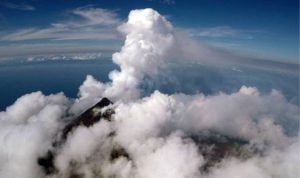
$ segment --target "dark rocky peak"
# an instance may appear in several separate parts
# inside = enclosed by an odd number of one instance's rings
[[[53,145],[54,149],[50,150],[43,156],[39,158],[38,157],[37,163],[42,167],[46,175],[53,174],[56,170],[54,165],[55,155],[56,155],[55,150],[63,145],[66,141],[69,134],[70,133],[79,126],[82,126],[89,127],[100,121],[101,119],[105,119],[111,122],[111,118],[115,111],[107,106],[114,104],[107,98],[102,98],[99,102],[82,113],[78,116],[71,120],[62,130],[60,134],[61,136],[53,142]]]
[[[95,107],[99,107],[102,108],[112,104],[114,103],[107,98],[105,97],[103,98],[95,105],[91,108],[89,110]]]
[[[62,140],[65,140],[70,132],[75,128],[81,125],[88,127],[89,127],[98,122],[102,118],[109,120],[111,120],[111,116],[114,112],[113,109],[102,110],[106,107],[112,104],[113,104],[110,100],[104,97],[96,104],[90,108],[85,111],[76,118],[72,120],[71,121],[70,123],[66,125],[62,132]]]

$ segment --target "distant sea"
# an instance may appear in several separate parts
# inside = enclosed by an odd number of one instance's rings
[[[141,88],[143,89],[145,96],[157,89],[168,94],[181,92],[189,94],[202,93],[211,95],[219,93],[221,91],[226,93],[237,92],[242,85],[257,87],[262,93],[268,93],[273,88],[281,91],[288,100],[293,103],[299,105],[299,75],[296,73],[291,73],[246,67],[232,66],[219,67],[199,64],[180,65],[172,62],[163,72],[154,78],[146,78]],[[109,81],[108,77],[108,73],[114,69],[119,69],[110,59],[103,59],[99,60],[75,61],[53,61],[31,62],[7,64],[0,64],[0,110],[3,111],[8,106],[14,103],[14,101],[22,95],[36,91],[41,91],[46,95],[60,92],[64,92],[66,96],[74,98],[77,97],[78,89],[88,74],[92,75],[97,79],[103,82]]]
[[[75,98],[77,95],[79,87],[85,79],[88,74],[92,75],[96,78],[102,81],[108,81],[108,73],[112,70],[118,67],[109,60],[90,60],[88,61],[51,61],[35,62],[31,62],[20,64],[12,64],[4,65],[0,66],[0,110],[4,110],[8,106],[12,104],[16,99],[25,94],[30,93],[36,91],[41,91],[46,95],[60,92],[64,92],[66,96]]]

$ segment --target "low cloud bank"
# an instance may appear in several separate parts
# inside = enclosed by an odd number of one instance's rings
[[[33,62],[50,61],[58,61],[75,60],[94,60],[98,59],[102,57],[102,53],[79,53],[75,54],[53,55],[44,55],[40,56],[28,57],[26,61],[29,62]]]
[[[111,83],[102,83],[89,75],[79,89],[79,97],[75,100],[66,98],[62,93],[46,96],[39,92],[24,95],[0,114],[0,177],[11,178],[15,177],[32,178],[46,177],[53,178],[74,176],[88,178],[106,177],[127,178],[199,178],[238,177],[255,178],[297,178],[299,174],[299,149],[298,128],[294,126],[299,124],[299,106],[289,103],[279,91],[273,90],[268,94],[261,94],[256,88],[243,86],[239,91],[230,94],[220,93],[213,96],[177,94],[168,95],[157,91],[146,97],[141,97],[139,86],[145,76],[161,72],[160,68],[172,51],[178,47],[176,35],[171,24],[157,12],[151,9],[130,11],[127,23],[123,24],[119,28],[126,36],[125,43],[120,52],[113,54],[113,61],[120,66],[120,70],[112,71],[109,76]],[[107,106],[115,111],[110,121],[102,119],[90,127],[79,126],[68,135],[66,143],[56,148],[52,144],[65,124],[80,113],[102,98],[107,97],[113,100],[115,104]],[[213,144],[204,149],[198,140],[210,134],[233,139],[242,140],[245,144],[240,148],[248,156],[240,157],[227,155],[218,162],[204,170],[209,160],[205,153],[213,150]],[[38,158],[55,148],[56,156],[54,162],[57,171],[48,176],[37,163]],[[121,155],[113,159],[109,156],[116,150]]]

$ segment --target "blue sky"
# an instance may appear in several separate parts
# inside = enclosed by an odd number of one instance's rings
[[[216,0],[130,0],[126,1],[90,0],[31,0],[23,1],[9,0],[0,1],[0,57],[26,56],[56,53],[85,52],[98,51],[110,53],[120,48],[123,40],[121,35],[117,32],[116,28],[125,20],[130,10],[140,8],[151,7],[167,17],[178,30],[182,31],[197,41],[235,52],[243,55],[294,63],[298,62],[299,16],[299,2],[296,0],[248,0],[228,0],[224,1]]]

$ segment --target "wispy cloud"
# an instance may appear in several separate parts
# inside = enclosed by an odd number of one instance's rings
[[[175,0],[161,0],[161,2],[165,4],[170,4],[168,5],[172,4],[175,4],[176,3]]]
[[[121,21],[115,12],[107,9],[98,8],[91,6],[85,6],[69,11],[70,14],[76,17],[74,21],[66,20],[61,22],[55,23],[50,24],[47,28],[32,28],[20,29],[14,32],[9,33],[0,37],[0,41],[12,41],[35,40],[45,39],[50,40],[82,40],[86,39],[101,40],[110,40],[117,39],[116,26],[121,23]]]
[[[230,26],[218,26],[214,27],[210,27],[193,29],[189,29],[189,31],[188,31],[191,36],[197,37],[201,37],[220,38],[224,38],[229,37],[233,38],[234,37],[236,38],[251,39],[253,38],[253,33],[257,32],[256,31],[252,31],[239,29],[234,28]]]
[[[172,5],[176,4],[176,1],[174,0],[149,0],[147,1],[157,2],[168,5]]]
[[[118,45],[114,44],[107,44],[103,45],[99,44],[95,45],[88,46],[90,45],[82,45],[74,43],[67,43],[69,44],[63,43],[58,42],[56,43],[43,43],[27,44],[14,44],[2,46],[0,46],[0,60],[11,59],[22,57],[48,56],[59,55],[73,54],[96,53],[100,53],[104,56],[110,55],[114,52],[118,50],[120,48]]]
[[[86,24],[91,25],[111,25],[118,24],[120,21],[117,16],[116,12],[106,9],[100,8],[96,8],[91,5],[90,5],[82,7],[78,8],[77,8],[71,11],[74,14],[82,17],[86,19],[88,23]]]
[[[18,10],[31,11],[35,10],[35,7],[31,5],[24,3],[14,3],[8,2],[4,1],[6,2],[1,2],[0,5],[7,8],[14,9]]]
[[[46,55],[34,56],[28,57],[26,61],[29,62],[43,61],[47,61],[66,60],[96,60],[101,58],[102,57],[102,53],[98,52],[94,52],[92,53],[80,53],[62,54],[58,54]]]
[[[68,26],[64,27],[60,27],[52,25],[48,28],[40,29],[36,28],[22,29],[18,31],[4,36],[0,38],[1,41],[13,41],[34,40],[44,39],[53,40],[106,40],[110,40],[117,39],[117,35],[114,31],[113,29],[107,29],[95,30],[94,28],[86,29],[80,28],[76,29],[72,29]]]

